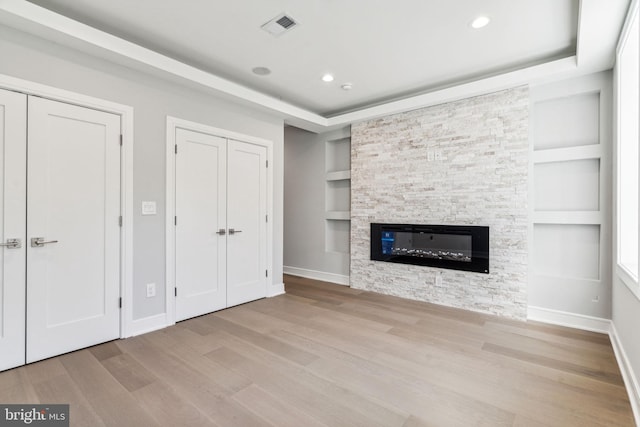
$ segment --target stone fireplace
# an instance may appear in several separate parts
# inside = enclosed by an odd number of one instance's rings
[[[529,94],[527,86],[510,89],[356,124],[352,126],[351,151],[351,287],[358,288],[455,307],[520,319],[526,319],[527,301],[528,226],[527,222]],[[447,224],[465,226],[481,224],[490,228],[490,270],[487,274],[371,260],[371,223],[412,224]]]

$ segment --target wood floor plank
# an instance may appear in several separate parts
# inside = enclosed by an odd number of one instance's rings
[[[233,399],[237,401],[253,412],[266,420],[276,427],[329,427],[285,402],[277,398],[255,385],[252,385],[244,389],[233,395]]]
[[[286,294],[183,321],[168,328],[124,340],[118,340],[0,373],[0,403],[70,403],[72,426],[207,426],[414,427],[486,426],[535,427],[625,427],[634,425],[633,413],[608,335],[532,322],[523,322],[384,295],[285,275]]]
[[[305,413],[330,426],[345,426],[362,427],[385,426],[390,427],[402,425],[406,417],[396,413],[363,397],[323,380],[300,368],[289,364],[279,365],[272,363],[263,364],[256,358],[250,359],[244,356],[246,346],[230,344],[230,347],[237,347],[234,349],[223,347],[210,353],[208,356],[231,369],[247,373],[254,379],[256,384],[278,398],[288,402]]]
[[[47,381],[61,375],[66,375],[66,371],[59,358],[51,358],[45,360],[30,364],[24,367],[31,383],[36,384],[43,381]]]
[[[236,323],[226,320],[216,314],[207,318],[211,325],[218,330],[222,330],[230,334],[251,342],[254,345],[263,348],[268,351],[272,352],[290,360],[295,363],[303,365],[310,363],[318,357],[314,355],[298,349],[271,337],[272,336],[263,335],[255,331]]]
[[[73,381],[67,373],[53,377],[50,377],[46,380],[40,381],[34,386],[39,399],[42,403],[53,404],[69,404],[70,424],[76,426],[90,426],[101,427],[106,425],[101,418],[92,407],[84,396],[82,392]]]
[[[534,354],[519,350],[489,343],[485,343],[482,348],[483,350],[537,364],[543,366],[574,373],[580,375],[582,375],[615,385],[624,385],[622,377],[619,372],[614,373],[597,369],[593,369],[574,363],[568,362],[545,356]]]
[[[94,356],[97,360],[102,361],[112,357],[120,355],[122,353],[114,341],[109,342],[94,346],[88,349]]]
[[[133,340],[125,340],[118,343],[119,347],[134,357],[156,376],[161,377],[166,384],[176,390],[185,400],[189,401],[216,423],[221,426],[232,426],[237,425],[248,426],[267,426],[267,423],[231,399],[228,391],[190,366],[188,366],[178,358],[162,351],[162,347],[154,346],[154,339],[163,338],[162,333],[158,332],[145,337],[139,337]]]
[[[102,365],[106,368],[117,381],[130,392],[137,390],[150,384],[158,379],[146,369],[143,365],[127,354],[121,354],[101,361]]]
[[[128,392],[104,367],[88,350],[82,350],[60,356],[60,360],[71,378],[96,413],[107,426],[155,426],[159,425],[150,415],[133,400]]]
[[[154,382],[136,390],[132,393],[142,407],[146,408],[159,425],[169,426],[192,427],[223,427],[209,418],[194,405],[187,401],[167,384],[160,382]]]
[[[169,347],[161,347],[166,353],[174,357],[200,374],[206,377],[212,382],[223,389],[226,394],[231,395],[251,385],[252,381],[247,378],[232,371],[219,364],[214,362],[203,354],[192,351],[192,338],[188,341],[189,345]],[[213,347],[211,351],[219,348],[223,345],[221,337],[224,333],[209,334],[197,340],[203,342],[211,341],[217,344],[202,347]],[[168,328],[165,332],[169,336],[174,328]]]

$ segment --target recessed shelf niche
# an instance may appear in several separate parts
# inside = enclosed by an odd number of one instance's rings
[[[325,152],[325,236],[325,251],[349,254],[350,236],[350,192],[351,188],[350,177],[350,154],[351,144],[350,137],[326,141]]]

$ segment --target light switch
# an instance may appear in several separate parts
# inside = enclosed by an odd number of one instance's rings
[[[156,210],[156,202],[154,201],[142,201],[142,215],[156,215],[157,211]]]

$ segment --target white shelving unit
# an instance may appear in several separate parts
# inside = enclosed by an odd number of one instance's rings
[[[532,143],[530,173],[531,268],[530,305],[550,309],[605,318],[609,296],[610,234],[610,139],[611,131],[609,122],[600,115],[610,110],[611,94],[606,82],[601,78],[590,78],[532,90]]]
[[[326,155],[325,162],[326,169],[325,184],[325,249],[329,252],[349,253],[350,233],[350,194],[351,186],[350,181],[351,177],[350,168],[350,137],[326,141],[325,151]]]

